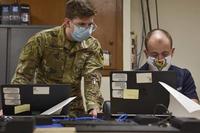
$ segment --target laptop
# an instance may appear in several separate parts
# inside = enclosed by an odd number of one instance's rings
[[[157,115],[161,115],[165,113],[169,105],[169,95],[168,91],[159,84],[158,81],[160,81],[164,82],[173,87],[176,88],[176,73],[172,71],[112,71],[110,75],[110,85],[111,107],[111,115],[114,116],[118,116],[122,114],[127,114],[128,116],[143,115],[153,115],[151,114]]]
[[[34,84],[24,85],[15,85],[9,84],[7,85],[2,85],[0,90],[1,94],[2,107],[4,115],[38,115],[58,104],[69,98],[71,93],[71,86],[66,84],[61,84],[41,85]]]

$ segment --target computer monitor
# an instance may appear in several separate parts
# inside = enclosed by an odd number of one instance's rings
[[[176,73],[171,71],[113,71],[110,75],[110,85],[111,107],[111,116],[115,116],[123,114],[127,114],[131,116],[134,116],[140,114],[151,114],[160,115],[164,113],[162,108],[165,107],[167,108],[169,104],[169,95],[168,91],[159,84],[158,81],[162,81],[175,88],[176,86]],[[160,108],[159,105],[163,105]]]
[[[1,88],[1,95],[2,107],[4,115],[38,115],[43,112],[63,101],[70,97],[71,91],[71,87],[70,85],[62,84],[42,85],[31,84],[27,85],[14,85],[8,84],[10,85],[2,85]]]

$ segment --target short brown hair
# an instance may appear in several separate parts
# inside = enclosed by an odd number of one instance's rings
[[[95,15],[96,13],[96,11],[92,4],[89,0],[67,0],[66,7],[65,17],[70,18],[68,19],[73,19],[77,17],[81,18],[85,17],[89,17]]]
[[[147,45],[149,40],[154,33],[154,32],[159,31],[163,33],[169,40],[170,41],[171,49],[173,46],[173,41],[171,36],[166,30],[162,29],[153,29],[152,31],[148,32],[145,38],[145,47],[147,50]]]

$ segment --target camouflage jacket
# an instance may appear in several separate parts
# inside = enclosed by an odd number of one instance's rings
[[[87,110],[98,107],[102,106],[103,99],[100,91],[101,77],[102,77],[100,71],[103,67],[103,53],[99,42],[95,38],[91,37],[81,43],[75,42],[71,42],[66,39],[65,33],[65,29],[64,25],[49,29],[45,30],[38,33],[29,39],[25,46],[24,46],[20,55],[18,64],[14,75],[12,79],[11,83],[16,84],[26,84],[30,83],[45,84],[72,84],[72,96],[77,96],[77,98],[72,102],[69,110],[72,112],[84,112],[83,100],[81,95],[81,91],[80,86],[82,77],[84,77],[84,92],[86,100],[86,104]]]

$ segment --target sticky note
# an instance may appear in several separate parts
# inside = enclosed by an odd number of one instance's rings
[[[139,99],[139,89],[124,89],[123,94],[123,98],[126,99]]]
[[[14,107],[14,114],[17,114],[22,113],[28,111],[30,111],[30,104],[22,104],[24,105],[19,105]]]

